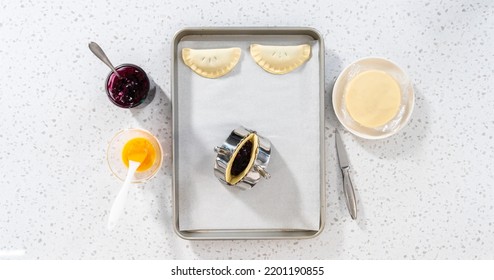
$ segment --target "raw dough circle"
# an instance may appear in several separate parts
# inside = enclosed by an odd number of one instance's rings
[[[373,70],[369,70],[359,74],[351,80],[347,86],[345,97],[346,108],[352,119],[365,127],[374,128],[384,125],[394,118],[399,110],[401,101],[401,92],[399,84],[390,75],[383,71]]]

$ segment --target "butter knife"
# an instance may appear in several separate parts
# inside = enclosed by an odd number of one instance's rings
[[[350,168],[347,154],[344,148],[344,146],[340,136],[337,130],[335,130],[335,138],[337,154],[341,171],[342,171],[343,181],[343,190],[346,202],[347,207],[351,217],[354,221],[357,217],[357,208],[354,190],[350,175]]]

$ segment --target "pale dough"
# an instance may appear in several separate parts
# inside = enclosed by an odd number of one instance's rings
[[[182,56],[184,63],[192,69],[197,74],[206,78],[217,78],[227,74],[238,64],[241,54],[241,48],[209,49],[196,49],[184,48],[182,51]]]
[[[396,80],[386,73],[382,71],[374,70],[369,70],[359,74],[349,82],[346,88],[345,98],[346,108],[352,119],[366,127],[373,128],[381,126],[393,119],[399,110],[401,101],[401,92],[400,87]]]
[[[268,45],[252,44],[250,47],[250,52],[252,57],[256,62],[260,66],[266,71],[273,74],[287,74],[305,63],[310,58],[311,50],[310,45],[306,44],[291,46],[274,46]]]

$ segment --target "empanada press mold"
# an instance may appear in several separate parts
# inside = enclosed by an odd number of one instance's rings
[[[241,126],[233,130],[223,144],[223,145],[215,147],[216,157],[214,168],[214,174],[222,183],[228,186],[234,186],[243,189],[250,189],[256,185],[262,177],[266,179],[270,179],[270,174],[265,170],[269,162],[271,153],[271,142],[267,139],[261,136],[254,131]]]

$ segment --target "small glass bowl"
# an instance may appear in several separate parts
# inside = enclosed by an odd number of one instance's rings
[[[121,108],[128,109],[138,107],[142,104],[145,103],[148,98],[151,98],[152,93],[151,80],[144,70],[140,67],[136,65],[127,63],[128,64],[122,64],[115,67],[116,71],[127,81],[125,86],[129,86],[133,84],[138,83],[140,91],[137,97],[137,101],[133,101],[130,103],[120,100],[120,101],[114,98],[118,98],[110,91],[111,84],[117,83],[121,81],[121,78],[116,77],[115,73],[112,71],[110,71],[106,79],[105,84],[106,93],[110,101],[115,105]]]
[[[345,128],[356,136],[367,139],[382,139],[393,135],[403,128],[408,122],[411,116],[414,106],[414,94],[413,87],[410,80],[404,71],[393,62],[384,58],[374,57],[369,57],[358,60],[351,64],[343,70],[336,81],[333,89],[332,100],[334,110],[338,119]],[[379,70],[385,72],[396,80],[400,87],[401,93],[401,102],[399,110],[395,117],[385,124],[379,127],[371,128],[363,126],[353,120],[347,110],[345,102],[345,94],[348,83],[359,74],[371,70]]]
[[[162,149],[158,139],[149,132],[142,129],[126,129],[117,133],[110,142],[107,151],[107,161],[110,169],[115,176],[122,181],[124,181],[126,177],[128,169],[125,165],[122,159],[122,151],[125,144],[130,140],[139,137],[144,138],[150,141],[154,148],[156,153],[156,157],[155,161],[151,167],[144,171],[135,173],[132,183],[141,183],[146,181],[153,177],[159,170],[162,164]]]

